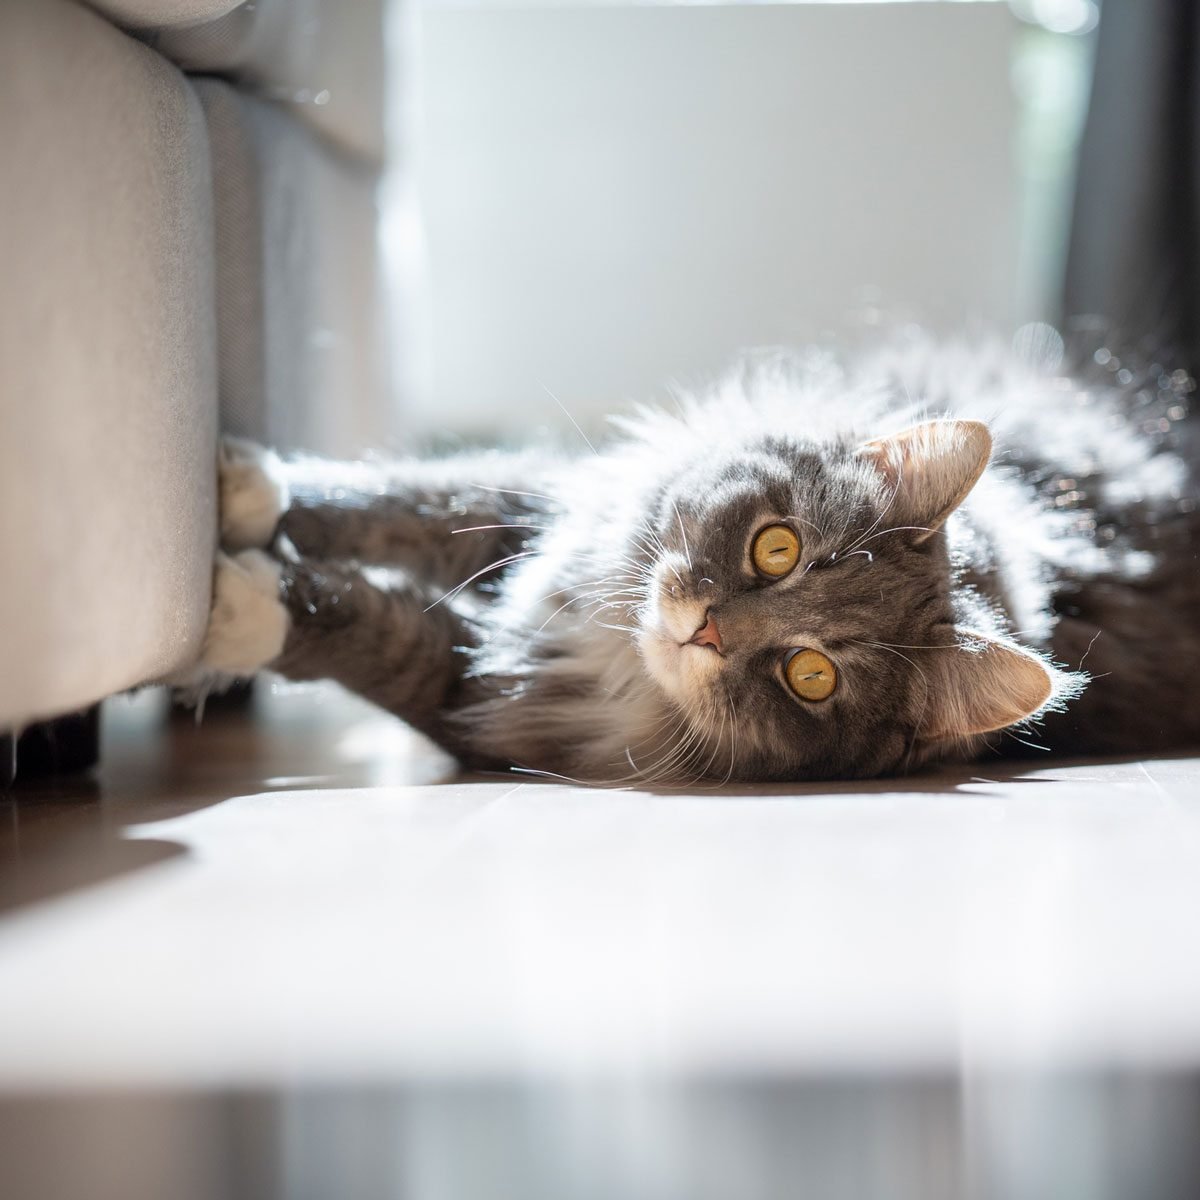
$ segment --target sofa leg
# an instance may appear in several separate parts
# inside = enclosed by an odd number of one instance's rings
[[[0,733],[0,790],[10,788],[15,779],[16,773],[16,744],[17,740],[11,733]]]
[[[100,737],[100,704],[81,712],[34,724],[23,730],[13,749],[15,773],[22,779],[38,776],[66,774],[83,771],[95,766],[99,759]]]

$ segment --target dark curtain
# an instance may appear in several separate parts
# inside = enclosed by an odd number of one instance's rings
[[[1069,328],[1084,316],[1100,317],[1115,342],[1167,351],[1195,373],[1200,359],[1200,0],[1105,0],[1101,14],[1091,100],[1082,141],[1064,292],[1064,311]]]

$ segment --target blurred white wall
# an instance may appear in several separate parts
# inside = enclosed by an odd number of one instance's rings
[[[514,433],[526,426],[563,423],[548,389],[585,425],[628,400],[649,398],[670,378],[696,379],[723,368],[743,346],[795,342],[860,327],[873,305],[944,328],[1010,323],[1034,314],[1016,312],[1019,184],[1014,152],[1016,109],[1009,71],[1017,23],[1003,4],[930,3],[711,7],[426,8],[422,13],[418,184],[425,248],[424,346],[413,350],[422,367],[407,424],[421,432]]]

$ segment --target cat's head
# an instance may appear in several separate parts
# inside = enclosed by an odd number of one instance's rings
[[[1034,716],[1052,700],[1061,679],[1053,667],[995,632],[955,625],[955,585],[942,526],[975,485],[990,460],[991,437],[978,421],[932,421],[876,441],[828,445],[766,435],[730,454],[700,459],[662,488],[651,524],[654,553],[636,637],[648,671],[686,719],[681,736],[694,738],[687,770],[754,779],[796,779],[876,775],[904,768]]]

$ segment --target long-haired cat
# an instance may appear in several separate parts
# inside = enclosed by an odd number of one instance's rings
[[[937,760],[1032,744],[1079,753],[1149,752],[1200,738],[1200,580],[1195,486],[1177,446],[1191,380],[1156,367],[1136,377],[1103,349],[1089,383],[986,350],[912,345],[843,367],[826,356],[758,360],[706,393],[621,421],[611,443],[576,457],[530,452],[389,463],[286,462],[246,444],[227,443],[222,458],[222,541],[203,667],[210,673],[247,674],[265,666],[293,679],[331,678],[405,719],[472,767],[517,767],[596,783],[755,781],[874,776]]]

